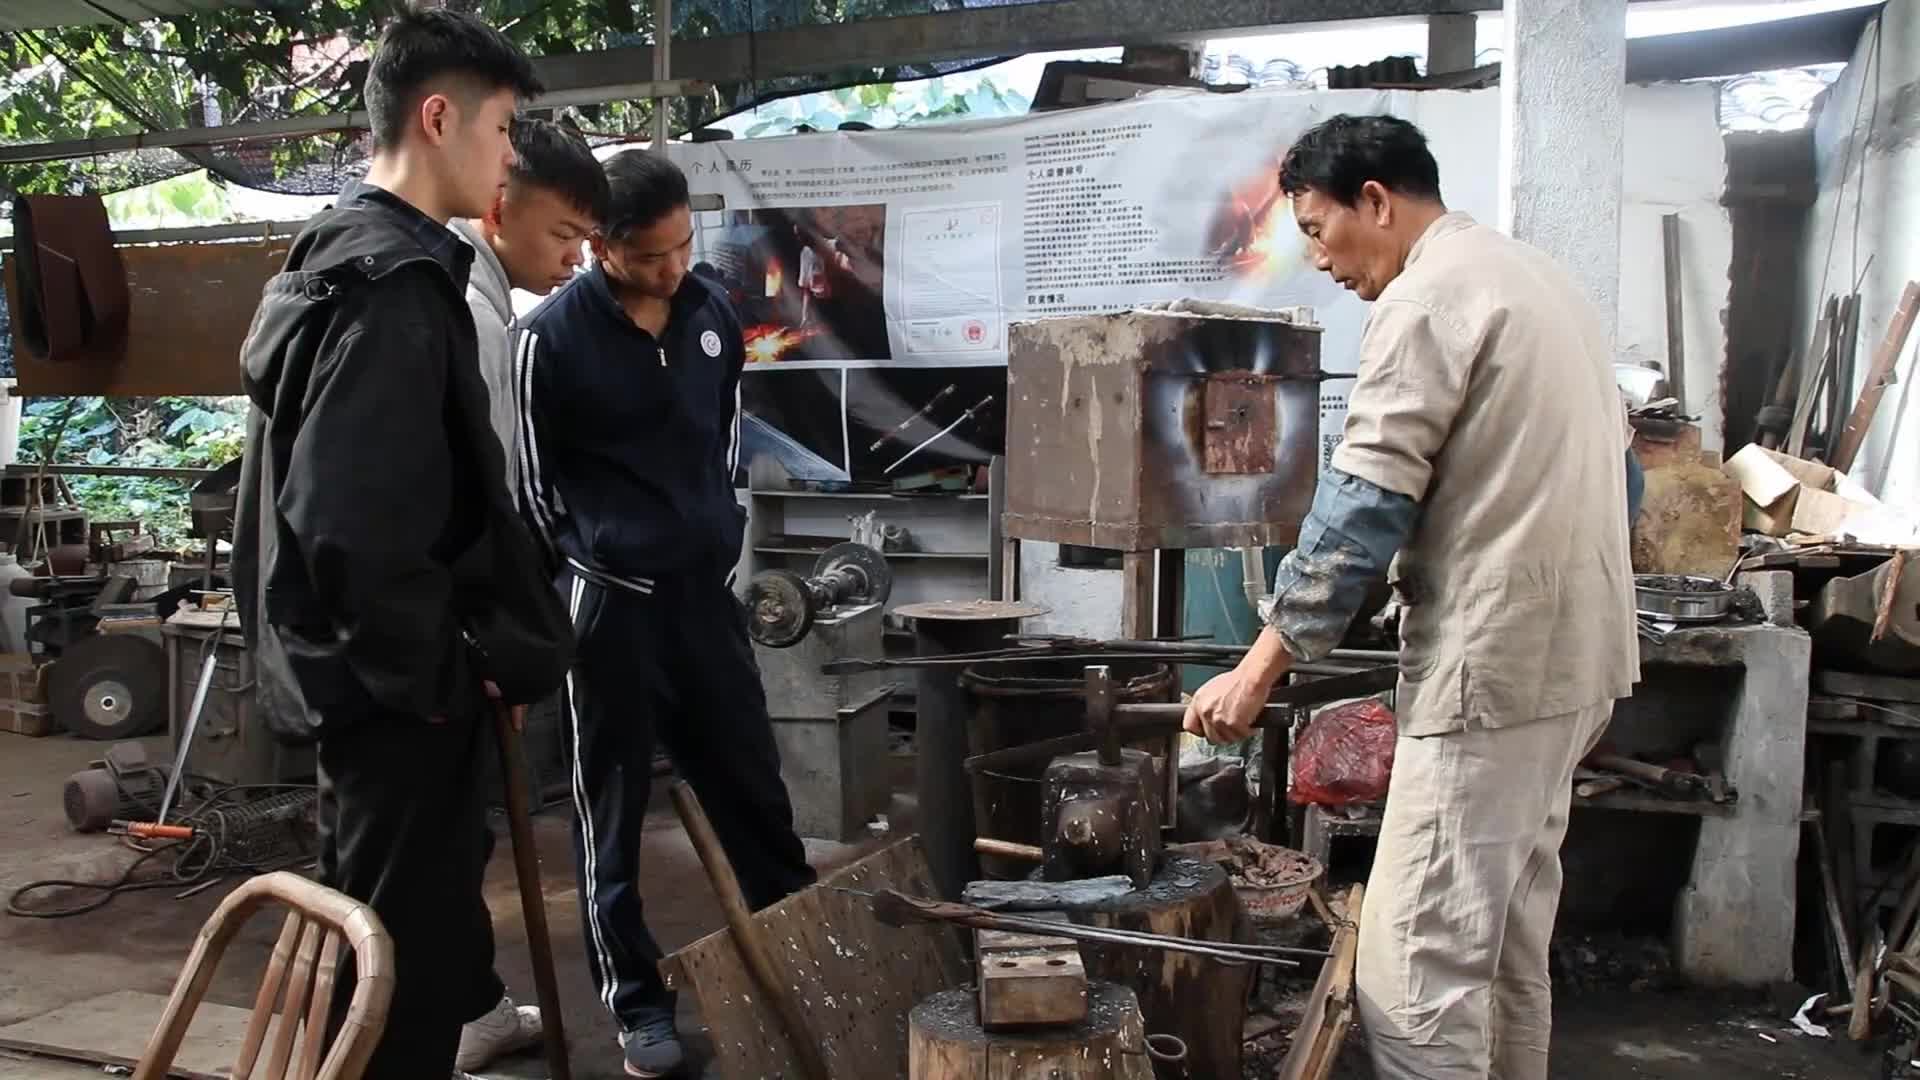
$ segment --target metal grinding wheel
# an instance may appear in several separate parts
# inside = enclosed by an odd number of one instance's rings
[[[135,738],[163,727],[167,714],[167,677],[165,652],[160,646],[142,637],[129,634],[95,634],[83,637],[64,649],[48,674],[49,704],[55,720],[76,736],[105,741]]]
[[[828,589],[834,593],[831,603],[823,606],[852,603],[884,603],[890,595],[892,580],[890,567],[882,553],[864,544],[845,542],[830,547],[816,562],[813,574],[814,579],[828,584]]]
[[[747,599],[749,632],[754,641],[772,648],[786,648],[802,640],[813,625],[814,613],[807,580],[789,570],[771,570],[755,575],[750,584]]]
[[[884,603],[891,591],[891,571],[882,553],[863,544],[847,542],[834,545],[821,555],[815,564],[813,576],[804,578],[787,570],[770,570],[755,575],[749,586],[747,598],[749,632],[754,641],[769,648],[787,648],[805,638],[819,612],[844,604]]]

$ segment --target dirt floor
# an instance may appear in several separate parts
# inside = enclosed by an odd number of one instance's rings
[[[1679,1080],[1755,1077],[1831,1080],[1875,1075],[1872,1061],[1847,1046],[1802,1036],[1761,1001],[1692,991],[1649,991],[1604,987],[1561,994],[1556,1004],[1554,1077],[1575,1080],[1626,1077]],[[166,995],[195,933],[225,891],[219,888],[176,900],[173,888],[123,895],[98,912],[64,920],[35,920],[0,916],[0,1026],[123,988]],[[133,855],[111,838],[71,834],[60,803],[63,779],[101,753],[102,745],[58,737],[36,740],[0,733],[0,895],[27,881],[51,877],[96,879],[116,876]],[[574,1071],[581,1080],[608,1080],[621,1075],[613,1025],[592,994],[585,966],[571,866],[567,808],[561,804],[537,816],[536,824]],[[699,864],[668,806],[657,802],[644,840],[644,890],[651,927],[669,951],[720,927],[720,920]],[[508,847],[503,838],[488,874],[488,899],[495,916],[501,972],[523,1000],[532,1001],[532,989]],[[249,1005],[278,921],[259,918],[228,957],[209,999],[242,1007]],[[0,1080],[57,1080],[102,1075],[101,1069],[30,1059],[0,1050]],[[808,843],[810,857],[823,871],[845,864],[879,844]],[[529,1054],[487,1072],[495,1078],[528,1078],[546,1075],[539,1056]],[[698,1015],[683,996],[680,1023],[698,1060],[707,1058]],[[1351,1040],[1338,1075],[1344,1080],[1369,1079],[1359,1036]],[[911,806],[896,797],[893,822],[910,820]],[[149,751],[157,760],[163,747],[156,739]]]

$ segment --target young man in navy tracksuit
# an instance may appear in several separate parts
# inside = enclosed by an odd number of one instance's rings
[[[746,519],[731,484],[739,449],[739,378],[745,360],[741,326],[720,287],[688,271],[694,232],[686,177],[662,156],[635,149],[607,160],[610,200],[606,225],[592,243],[596,264],[523,319],[515,360],[523,413],[518,439],[523,509],[555,559],[558,586],[573,615],[579,651],[567,698],[575,758],[576,848],[586,945],[599,996],[620,1022],[628,1076],[665,1077],[683,1063],[673,1020],[674,1000],[655,969],[662,953],[643,921],[636,873],[656,736],[700,797],[752,906],[763,907],[815,880],[796,833],[741,605],[730,590]]]

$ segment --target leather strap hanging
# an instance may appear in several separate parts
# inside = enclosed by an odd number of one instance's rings
[[[16,206],[18,277],[22,302],[17,326],[27,349],[57,363],[79,358],[106,359],[121,355],[126,341],[130,300],[126,268],[114,243],[104,204],[97,195],[67,196],[34,195],[18,197]]]

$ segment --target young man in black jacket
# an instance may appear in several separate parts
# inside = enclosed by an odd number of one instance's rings
[[[528,59],[499,33],[464,15],[429,10],[396,17],[381,38],[365,86],[376,151],[367,177],[306,225],[263,297],[242,352],[243,381],[252,405],[236,523],[233,583],[267,721],[282,737],[318,740],[320,881],[372,906],[394,941],[394,989],[384,1032],[365,1075],[372,1080],[414,1080],[451,1075],[463,1024],[511,1006],[493,969],[491,918],[480,892],[488,844],[482,754],[494,726],[494,702],[519,708],[557,689],[569,661],[569,626],[537,568],[538,556],[504,489],[505,460],[492,428],[464,291],[474,252],[445,227],[449,218],[482,216],[504,186],[513,158],[507,131],[519,100],[539,91]],[[354,980],[342,979],[335,1023]]]
[[[662,952],[643,922],[636,873],[656,736],[700,797],[752,906],[763,907],[815,880],[797,835],[741,606],[730,589],[746,517],[732,490],[739,449],[738,389],[745,355],[741,327],[721,288],[688,272],[694,231],[687,182],[663,156],[635,149],[606,162],[611,197],[607,222],[592,244],[596,264],[523,319],[515,353],[523,412],[520,459],[523,509],[555,559],[559,588],[573,615],[579,653],[567,694],[575,753],[576,846],[586,944],[600,999],[620,1022],[628,1076],[668,1076],[683,1063],[670,995],[655,968]]]

